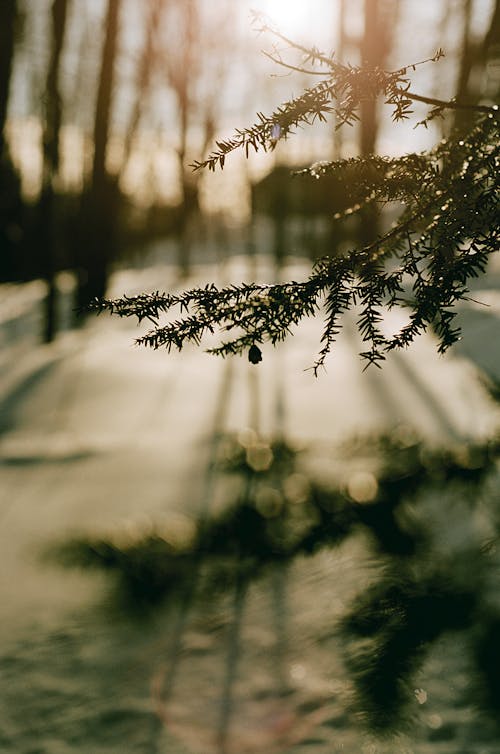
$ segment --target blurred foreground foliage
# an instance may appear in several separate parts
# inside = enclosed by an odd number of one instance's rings
[[[321,482],[308,471],[299,452],[282,440],[270,443],[256,436],[251,444],[227,437],[218,472],[239,481],[239,495],[221,509],[200,518],[180,536],[175,523],[141,532],[75,538],[51,550],[57,561],[67,566],[104,569],[116,575],[120,594],[143,613],[162,602],[194,596],[210,600],[260,578],[276,566],[332,548],[361,533],[367,537],[372,560],[378,565],[373,579],[353,600],[339,626],[332,626],[332,633],[339,632],[346,649],[346,664],[355,686],[358,707],[369,727],[381,734],[399,728],[414,698],[414,677],[434,642],[450,632],[464,632],[478,679],[476,703],[495,720],[500,710],[500,684],[497,661],[500,642],[500,612],[495,581],[500,565],[500,518],[497,505],[500,440],[442,451],[407,437],[394,435],[358,440],[340,448],[337,458],[358,459],[345,476]]]

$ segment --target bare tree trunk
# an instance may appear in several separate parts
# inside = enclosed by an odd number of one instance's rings
[[[12,163],[6,138],[6,127],[16,40],[16,29],[19,18],[17,0],[0,0],[0,279],[9,280],[20,277],[22,267],[19,256],[21,237],[23,206],[20,189],[20,181],[18,173]]]
[[[59,141],[62,118],[62,106],[59,85],[60,66],[67,16],[68,0],[54,0],[51,11],[52,19],[52,46],[46,85],[45,108],[45,120],[43,136],[43,175],[42,188],[39,205],[40,240],[43,263],[43,273],[48,289],[45,305],[44,339],[47,343],[54,338],[56,330],[56,295],[55,274],[57,270],[57,241],[55,207],[54,180],[58,172],[60,160]]]
[[[361,46],[361,59],[362,65],[371,68],[377,66],[380,60],[379,39],[379,0],[364,0],[364,31]],[[374,97],[368,97],[361,103],[360,146],[361,155],[365,156],[373,153],[377,134],[377,120],[376,113],[377,103]]]
[[[0,5],[0,163],[3,159],[6,146],[5,137],[5,128],[7,117],[8,104],[15,43],[15,29],[17,14],[17,5],[16,0],[1,0]]]
[[[462,9],[462,29],[461,50],[456,88],[456,96],[459,102],[468,102],[470,93],[469,85],[471,72],[475,64],[476,52],[471,41],[471,28],[472,0],[465,0]],[[455,118],[455,126],[462,130],[467,128],[470,121],[470,114],[465,111],[456,111]]]
[[[500,0],[496,0],[491,19],[489,28],[484,41],[483,49],[486,57],[496,49],[496,56],[500,56]]]
[[[150,0],[150,8],[147,22],[145,40],[137,70],[135,100],[125,139],[123,158],[121,163],[118,182],[125,172],[132,152],[133,143],[138,131],[145,105],[151,89],[152,77],[155,65],[156,47],[156,35],[161,22],[161,16],[165,6],[164,0]]]
[[[91,180],[87,194],[84,198],[82,210],[82,238],[84,245],[80,252],[79,267],[78,302],[79,307],[84,308],[95,298],[100,298],[105,295],[109,273],[110,262],[114,254],[114,233],[117,192],[116,179],[109,175],[106,168],[106,156],[109,137],[118,31],[121,0],[108,0],[105,25],[105,33],[95,113],[93,137],[94,145]]]
[[[483,88],[485,70],[490,57],[500,57],[500,0],[496,0],[488,29],[483,40],[479,41],[471,39],[471,30],[470,30],[473,0],[465,0],[463,7],[463,25],[461,54],[456,91],[457,100],[473,105],[477,104],[484,93]],[[457,110],[455,114],[455,126],[461,130],[468,130],[472,117],[469,111]]]
[[[344,59],[346,52],[346,31],[345,27],[346,15],[346,0],[339,0],[338,22],[338,26],[336,46],[336,59],[342,64],[346,63]],[[336,128],[334,134],[334,159],[341,159],[342,155],[343,132],[341,128]]]
[[[364,31],[360,47],[362,64],[370,68],[385,68],[392,43],[392,34],[397,24],[398,12],[398,4],[393,0],[364,0]],[[375,153],[379,126],[377,100],[371,95],[361,102],[360,115],[360,152],[363,157]],[[372,206],[368,205],[361,214],[360,240],[363,245],[371,242],[379,232],[378,215]]]
[[[384,58],[384,31],[381,27],[380,20],[380,0],[364,0],[364,31],[360,49],[362,66],[375,67],[381,64]],[[362,156],[368,156],[375,151],[378,130],[377,101],[373,96],[369,96],[361,103],[360,114],[360,152]],[[369,204],[360,215],[360,241],[364,245],[372,241],[378,232],[378,219],[375,209]]]
[[[191,260],[191,239],[189,233],[189,224],[198,207],[197,180],[192,175],[188,173],[186,164],[187,138],[191,105],[191,94],[190,89],[194,72],[193,67],[195,63],[195,42],[199,36],[197,10],[195,6],[195,0],[185,0],[184,22],[185,28],[184,51],[182,65],[183,71],[177,79],[177,92],[180,122],[179,131],[180,142],[178,150],[178,159],[182,201],[180,211],[178,233],[178,264],[181,275],[186,278],[190,272]]]

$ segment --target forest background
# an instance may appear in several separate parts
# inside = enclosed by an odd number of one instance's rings
[[[401,206],[351,213],[345,184],[290,172],[325,159],[417,152],[470,125],[473,110],[449,108],[425,127],[414,125],[428,114],[428,104],[416,102],[411,119],[397,124],[372,96],[363,100],[356,123],[336,130],[335,117],[276,141],[274,150],[229,155],[223,171],[193,170],[221,141],[299,93],[316,79],[283,66],[297,52],[273,33],[257,33],[263,25],[351,64],[393,70],[407,65],[413,92],[473,106],[496,103],[500,84],[500,1],[322,0],[2,0],[0,6],[0,279],[2,330],[0,427],[2,488],[2,668],[6,673],[2,750],[32,752],[36,748],[108,751],[109,736],[149,753],[164,734],[162,713],[178,704],[180,738],[200,737],[192,750],[213,751],[201,742],[216,720],[218,751],[230,751],[238,678],[246,678],[247,742],[239,728],[234,750],[255,750],[272,695],[299,728],[304,719],[324,720],[324,751],[331,751],[330,703],[337,705],[332,725],[352,751],[359,721],[346,686],[331,686],[349,652],[339,651],[337,628],[342,613],[347,634],[370,634],[370,662],[354,673],[362,708],[379,726],[392,725],[401,707],[420,714],[421,752],[497,751],[498,728],[484,729],[488,749],[478,747],[477,700],[498,720],[500,692],[497,674],[500,629],[498,496],[497,385],[486,387],[472,361],[499,378],[496,338],[498,275],[492,270],[466,313],[470,336],[444,359],[435,355],[436,328],[400,355],[362,373],[354,312],[347,312],[347,340],[340,339],[320,381],[300,369],[310,365],[321,336],[308,321],[281,351],[261,342],[264,362],[256,367],[245,359],[212,359],[189,347],[179,356],[130,350],[134,329],[81,314],[95,297],[144,292],[149,286],[174,292],[206,283],[303,277],[320,256],[358,249],[390,225]],[[110,583],[134,597],[137,623],[110,619]],[[200,557],[220,588],[219,601],[208,578],[209,602],[220,617],[206,633],[207,609],[199,569]],[[377,433],[375,451],[355,443],[341,456],[330,445],[359,431]],[[53,546],[61,545],[67,564],[108,570],[102,580],[82,571],[62,574]],[[163,601],[167,607],[159,639],[149,611]],[[454,445],[454,452],[437,453],[425,444],[429,438]],[[268,687],[261,687],[261,659],[273,661]],[[412,681],[426,653],[434,647],[422,681]],[[478,666],[464,665],[461,633]],[[164,661],[181,685],[161,681]],[[372,454],[397,467],[379,470]],[[51,566],[40,562],[40,550],[52,552]],[[125,697],[121,669],[133,680]],[[258,610],[240,616],[256,596]],[[269,589],[271,609],[259,609]],[[270,624],[261,649],[263,617]],[[272,19],[251,17],[251,7]],[[379,580],[371,565],[383,562]]]
[[[6,0],[1,4],[0,115],[1,180],[0,205],[0,281],[44,280],[47,286],[42,338],[49,342],[57,331],[58,273],[69,270],[76,308],[105,293],[110,272],[118,265],[143,263],[154,239],[171,239],[164,258],[186,276],[193,258],[210,239],[232,238],[233,249],[250,242],[257,217],[268,223],[272,249],[277,256],[296,253],[314,257],[371,234],[365,223],[352,222],[346,231],[332,230],[332,215],[344,208],[339,192],[288,181],[289,167],[301,167],[317,160],[380,153],[392,155],[426,148],[450,123],[437,120],[428,130],[413,130],[414,122],[396,127],[383,118],[375,101],[364,105],[356,128],[334,131],[334,123],[301,132],[296,139],[284,141],[272,154],[235,158],[222,174],[193,173],[190,163],[202,159],[214,142],[251,121],[256,110],[264,111],[301,90],[308,76],[288,73],[259,52],[261,47],[273,51],[274,38],[251,33],[251,8],[270,16],[279,31],[337,55],[337,59],[389,68],[410,64],[444,48],[446,57],[430,69],[415,70],[414,89],[473,104],[498,92],[499,3],[488,0],[450,0],[425,5],[387,0],[328,3],[318,0],[309,7],[272,0],[260,3],[192,0],[151,0],[145,4],[127,0],[34,0]],[[300,236],[286,237],[292,218],[305,230]]]

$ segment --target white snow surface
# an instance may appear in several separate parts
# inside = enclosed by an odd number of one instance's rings
[[[73,534],[136,532],[169,520],[185,521],[210,504],[206,473],[214,435],[241,431],[253,423],[267,437],[281,429],[296,445],[328,448],[342,439],[386,430],[413,431],[435,444],[457,444],[494,434],[500,418],[481,381],[481,369],[500,380],[500,348],[497,334],[500,300],[494,273],[473,296],[489,306],[470,302],[462,308],[463,341],[443,358],[437,355],[432,335],[425,336],[407,351],[393,354],[381,370],[372,367],[363,372],[354,317],[348,317],[345,330],[318,380],[308,371],[319,349],[320,323],[308,320],[287,343],[274,350],[264,344],[262,363],[254,367],[245,359],[220,360],[191,347],[179,354],[148,351],[132,345],[139,331],[132,322],[102,316],[88,321],[80,330],[65,330],[52,344],[42,345],[38,339],[44,290],[42,282],[2,286],[0,306],[0,620],[1,657],[0,753],[5,754],[59,754],[117,752],[224,754],[216,735],[228,649],[228,627],[239,608],[230,601],[192,610],[182,626],[184,647],[175,649],[179,628],[174,607],[141,622],[125,616],[111,617],[106,610],[110,581],[101,573],[63,570],[42,556],[47,548]],[[351,712],[333,637],[321,642],[348,598],[366,578],[367,565],[356,545],[296,563],[287,574],[252,587],[245,603],[238,670],[238,702],[233,710],[227,752],[332,752],[443,754],[499,751],[486,742],[477,745],[470,711],[458,720],[436,659],[430,673],[435,695],[424,705],[414,737],[382,744],[365,737]],[[171,268],[159,267],[144,271],[122,271],[113,277],[111,294],[178,287]],[[159,712],[154,690],[164,682],[176,651],[182,661],[168,707]],[[221,276],[238,282],[246,278],[247,262],[234,258]],[[286,698],[272,693],[280,672],[286,673],[296,691]],[[277,628],[286,620],[276,607],[276,594],[286,595],[287,638],[280,643]],[[198,266],[186,286],[212,280],[215,268]],[[434,735],[443,721],[452,726],[459,739]],[[283,274],[296,279],[305,273],[301,262],[293,262]],[[457,678],[462,674],[460,648],[453,648]],[[262,280],[273,272],[262,259],[257,272]]]

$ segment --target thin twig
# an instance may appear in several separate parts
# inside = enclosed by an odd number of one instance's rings
[[[498,107],[496,106],[476,105],[456,102],[455,100],[446,101],[431,97],[427,97],[407,90],[399,89],[395,90],[409,99],[425,103],[437,107],[445,109],[465,109],[478,112],[493,113],[498,113]]]
[[[410,91],[399,88],[395,91],[409,99],[445,109],[466,110],[477,112],[498,113],[498,106],[477,105],[457,102],[453,100],[446,101],[431,97],[427,97]],[[334,71],[337,67],[341,67],[341,63],[336,63],[330,58],[316,50],[312,50],[290,39],[281,33],[265,24],[261,31],[268,31],[291,47],[302,52],[310,58],[317,60]],[[314,75],[323,75],[318,71],[311,70],[285,63],[282,59],[263,51],[265,55],[275,63],[282,66],[298,72]],[[427,58],[410,65],[402,67],[393,72],[397,74],[405,75],[408,69],[412,69],[430,62],[435,62],[445,55],[440,48],[433,57]]]
[[[262,53],[268,58],[275,63],[290,70],[311,75],[315,75],[325,77],[325,71],[317,71],[296,66],[286,63],[281,59],[273,56],[272,54],[263,50]]]
[[[470,296],[462,296],[463,300],[469,301],[482,306],[489,308],[491,307],[491,305],[485,302],[476,299]]]
[[[337,64],[334,63],[331,58],[322,53],[318,50],[312,50],[298,43],[293,41],[281,33],[265,24],[259,31],[268,31],[292,48],[296,49],[304,53],[308,58],[312,58],[316,60],[331,69],[335,68]]]

